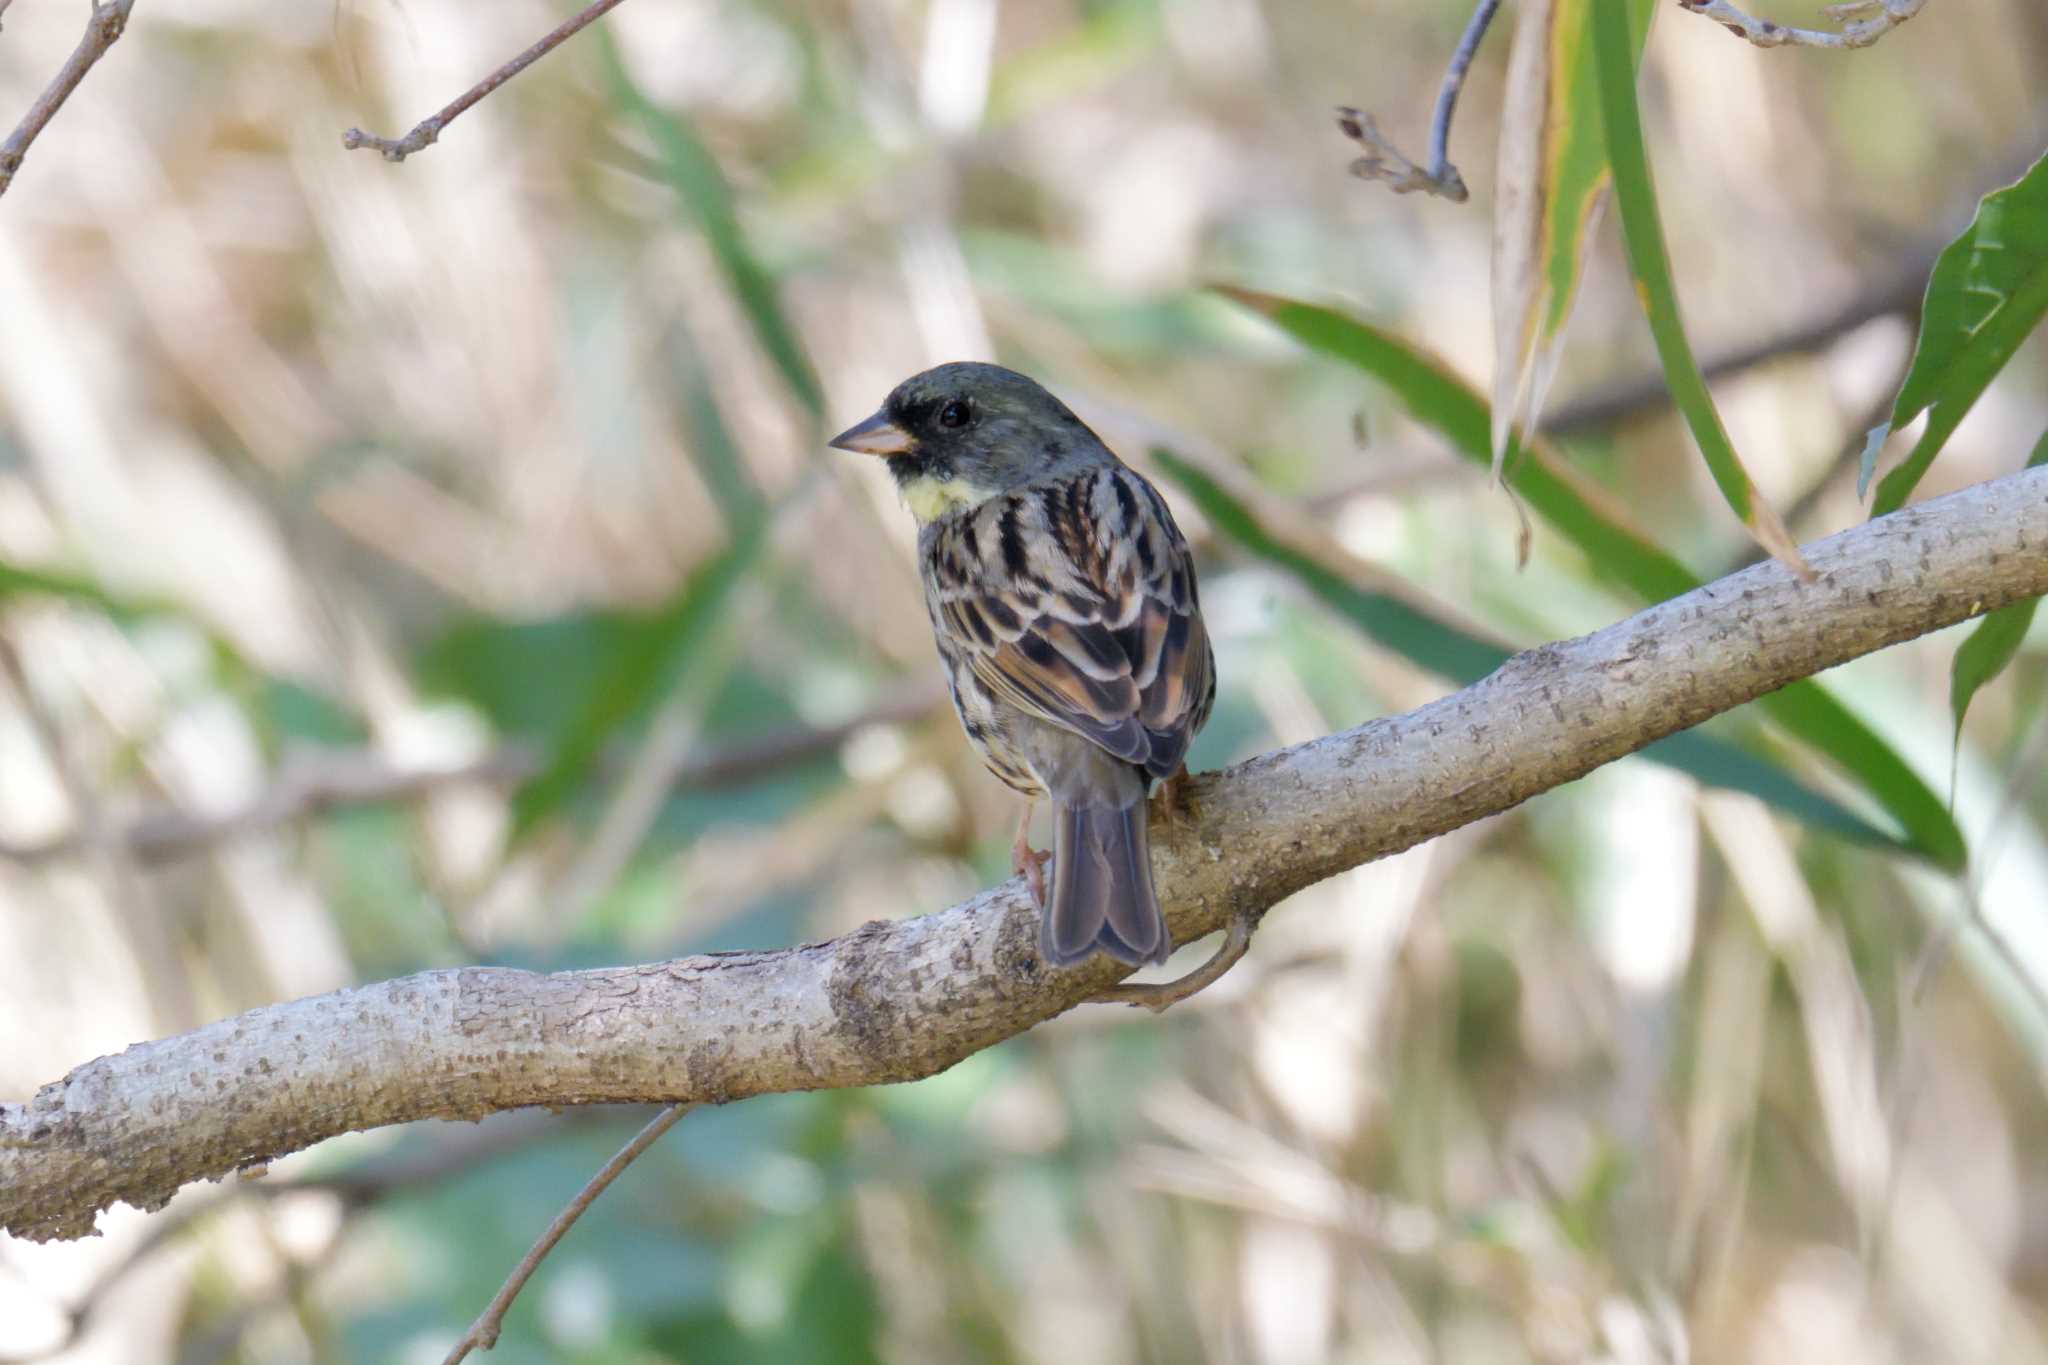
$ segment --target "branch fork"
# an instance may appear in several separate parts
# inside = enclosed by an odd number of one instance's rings
[[[376,150],[388,161],[397,162],[435,143],[448,124],[589,24],[618,5],[623,0],[593,0],[587,6],[408,132],[400,138],[384,138],[353,127],[342,134],[343,148],[351,150],[369,148]]]
[[[1913,18],[1924,8],[1927,0],[1853,0],[1824,7],[1822,15],[1839,28],[1835,31],[1798,28],[1751,16],[1725,0],[1679,0],[1680,7],[1722,24],[1728,31],[1760,48],[1795,46],[1828,49],[1851,49],[1872,46],[1893,29]]]
[[[1361,178],[1385,183],[1396,193],[1420,191],[1461,204],[1469,197],[1466,184],[1448,157],[1448,140],[1455,108],[1465,78],[1478,47],[1499,8],[1500,0],[1479,0],[1443,77],[1433,115],[1428,166],[1417,166],[1382,136],[1370,115],[1349,107],[1339,109],[1339,125],[1345,135],[1365,149],[1365,155],[1353,161],[1350,170]]]

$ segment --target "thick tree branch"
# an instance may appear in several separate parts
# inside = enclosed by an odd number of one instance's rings
[[[471,1119],[509,1107],[613,1102],[721,1102],[769,1092],[876,1084],[922,1078],[1099,994],[1126,972],[1105,958],[1069,971],[1047,971],[1035,952],[1035,911],[1017,879],[954,907],[799,947],[549,975],[494,968],[443,970],[264,1008],[82,1065],[25,1103],[0,1105],[0,1227],[33,1240],[82,1236],[115,1200],[156,1208],[188,1181],[219,1176],[347,1131],[434,1117]],[[1157,881],[1177,941],[1191,941],[1336,873],[1487,816],[1799,678],[2048,589],[2048,467],[1931,500],[1812,545],[1806,555],[1819,580],[1804,586],[1776,563],[1762,563],[1590,635],[1521,653],[1483,681],[1415,711],[1260,757],[1190,782],[1181,817],[1163,825],[1154,847]]]

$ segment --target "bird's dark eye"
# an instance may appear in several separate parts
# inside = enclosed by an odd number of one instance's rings
[[[947,403],[938,416],[940,424],[947,428],[955,429],[965,426],[969,421],[972,414],[970,404],[965,399],[956,399]]]

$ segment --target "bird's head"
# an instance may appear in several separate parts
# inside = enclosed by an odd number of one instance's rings
[[[907,505],[922,525],[1037,479],[1070,462],[1101,457],[1101,442],[1066,406],[1031,378],[989,363],[954,362],[925,371],[899,384],[875,414],[829,441],[834,448],[885,457]]]

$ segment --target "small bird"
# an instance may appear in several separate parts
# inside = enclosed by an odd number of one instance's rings
[[[1082,963],[1098,949],[1131,966],[1165,961],[1172,946],[1151,878],[1146,799],[1153,780],[1179,778],[1188,745],[1209,716],[1216,686],[1213,655],[1203,623],[1190,551],[1157,490],[1123,463],[1062,403],[1029,377],[993,364],[945,364],[902,382],[874,415],[831,440],[835,448],[883,457],[919,527],[918,552],[926,603],[958,718],[991,772],[1027,798],[1012,853],[1041,910],[1040,954],[1055,967]],[[1050,796],[1056,813],[1051,892],[1027,836],[1032,800]]]

